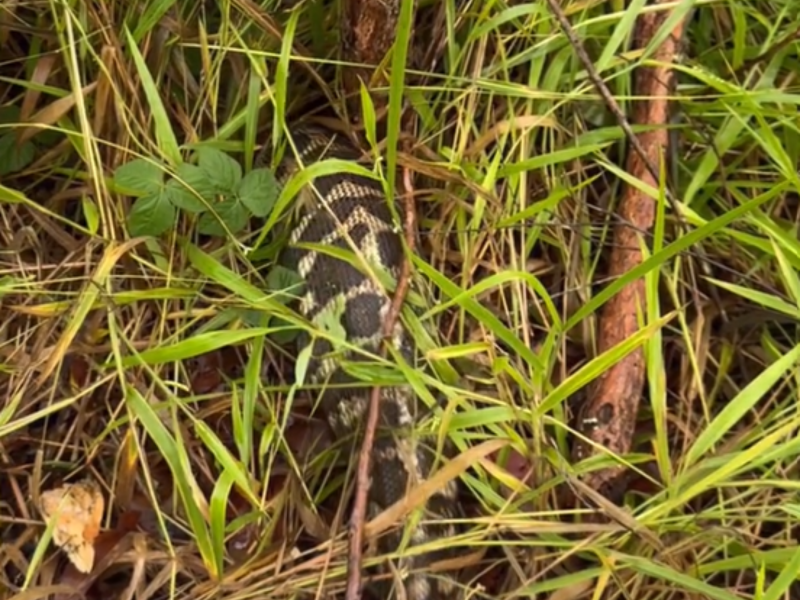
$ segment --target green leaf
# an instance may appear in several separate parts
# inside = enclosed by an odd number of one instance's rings
[[[782,598],[790,597],[792,587],[797,578],[798,571],[800,571],[800,549],[795,547],[794,555],[790,561],[785,564],[780,574],[770,585],[763,597],[763,600],[779,600]]]
[[[163,170],[161,166],[153,161],[139,158],[128,162],[118,167],[114,174],[114,183],[131,196],[143,196],[159,194],[163,188]]]
[[[251,171],[241,179],[237,187],[237,194],[240,200],[250,211],[254,215],[258,217],[265,217],[272,211],[279,194],[279,185],[272,171],[268,169],[259,168]]]
[[[260,503],[258,498],[253,492],[246,468],[236,459],[208,424],[198,419],[193,420],[195,431],[204,444],[223,468],[223,472],[229,475],[236,484],[240,494],[252,503],[253,507],[258,507]]]
[[[269,335],[274,330],[265,328],[251,328],[253,329],[214,331],[206,332],[166,345],[160,345],[144,350],[140,353],[124,357],[118,364],[126,368],[145,364],[150,366],[170,363],[193,358],[223,348],[244,342],[256,337]]]
[[[264,316],[262,312],[254,309],[237,309],[233,310],[238,319],[239,319],[250,328],[254,328],[259,327],[262,322]]]
[[[240,164],[230,156],[219,150],[209,147],[203,147],[198,149],[198,164],[207,177],[215,192],[220,193],[227,194],[235,191],[237,186],[242,178],[242,168]]]
[[[14,394],[7,397],[5,406],[0,411],[0,427],[7,425],[12,419],[17,412],[21,403],[25,396],[23,392],[19,391]]]
[[[158,449],[161,456],[169,467],[194,536],[205,565],[215,577],[219,574],[216,570],[221,562],[215,558],[209,532],[198,500],[205,500],[191,469],[188,453],[180,436],[174,436],[161,419],[161,417],[137,390],[131,386],[125,386],[125,403],[132,421],[137,422],[142,426]]]
[[[652,577],[657,581],[662,581],[669,586],[669,589],[680,589],[692,592],[698,596],[716,600],[737,600],[739,596],[723,588],[712,586],[686,573],[678,571],[667,565],[660,563],[653,559],[614,552],[610,552],[609,561],[613,560],[615,564],[620,564],[637,572]]]
[[[376,122],[376,112],[369,90],[361,81],[360,91],[362,112],[362,117],[364,125],[364,129],[367,140],[372,148],[377,147]]]
[[[143,236],[159,236],[174,226],[176,218],[176,212],[174,207],[170,202],[166,194],[153,194],[136,200],[128,216],[128,227],[130,235],[134,237]]]
[[[188,163],[184,163],[176,169],[176,179],[181,180],[177,183],[183,183],[200,196],[210,202],[216,199],[217,192],[213,183],[205,171],[199,166]]]
[[[601,73],[606,70],[611,62],[619,57],[619,48],[631,37],[631,33],[635,25],[636,20],[645,4],[647,0],[633,0],[626,8],[621,19],[618,22],[613,33],[603,49],[604,50],[594,66]]]
[[[298,273],[277,263],[269,272],[266,278],[266,289],[270,292],[273,299],[285,305],[300,296],[304,291],[304,282]],[[272,324],[277,330],[270,336],[273,341],[280,346],[284,346],[294,341],[300,330],[280,317],[275,317]]]
[[[395,183],[399,144],[407,69],[407,59],[409,51],[414,14],[415,0],[399,0],[400,8],[396,28],[396,36],[391,56],[389,102],[387,121],[386,156],[387,194],[393,194],[395,187]]]
[[[27,198],[24,194],[16,190],[0,185],[0,203],[20,203],[33,202]]]
[[[793,372],[800,358],[800,344],[791,349],[754,378],[732,399],[725,406],[696,438],[694,443],[684,455],[682,459],[683,464],[687,467],[696,463],[707,453],[713,450],[723,437],[730,432],[739,424],[748,411],[753,410],[757,402],[774,390],[779,381],[789,373]]]
[[[275,302],[269,297],[265,297],[263,290],[248,281],[240,274],[223,265],[218,258],[213,257],[189,242],[185,240],[183,247],[187,257],[193,267],[216,284],[238,296],[246,303],[256,308],[267,307],[264,309],[273,312],[280,312],[281,305]]]
[[[201,213],[208,208],[203,202],[193,191],[177,180],[171,180],[167,183],[165,194],[171,204],[180,209],[193,214]]]
[[[234,477],[230,472],[223,470],[218,476],[211,497],[209,505],[210,526],[210,539],[214,557],[217,561],[217,567],[221,573],[224,567],[222,560],[225,555],[225,529],[227,521],[227,511],[230,495],[234,482]],[[201,422],[197,422],[198,427],[205,424]]]
[[[211,212],[206,212],[201,215],[198,225],[198,231],[203,234],[208,235],[224,236],[228,234],[220,222],[220,220],[226,225],[230,232],[234,234],[240,231],[247,225],[249,218],[249,214],[244,205],[235,199],[227,199],[213,206],[216,215]]]
[[[289,302],[303,293],[303,280],[298,273],[281,265],[277,264],[271,269],[266,278],[266,286],[269,291],[275,293],[276,300],[285,304]]]
[[[170,180],[167,185],[167,189],[170,201],[177,207],[191,213],[201,213],[209,208],[201,199],[205,199],[207,203],[212,203],[215,199],[216,193],[215,188],[205,171],[198,166],[183,162],[176,170],[175,178]]]
[[[133,39],[138,43],[161,23],[162,17],[173,8],[175,1],[169,1],[149,2],[141,5],[140,10],[137,14],[135,21],[136,27],[132,34]]]
[[[20,118],[20,107],[13,105],[8,105],[4,106],[0,106],[0,124],[7,125],[19,122]]]
[[[313,343],[309,343],[299,351],[295,365],[295,379],[297,385],[301,385],[305,382],[305,378],[307,373],[309,364],[312,357],[313,347]]]
[[[0,137],[0,176],[6,175],[17,172],[23,169],[33,161],[35,154],[35,145],[31,142],[27,142],[19,146],[16,141],[16,135],[13,133],[9,133]]]
[[[126,26],[124,29],[127,42],[127,49],[133,59],[136,70],[141,82],[141,87],[147,100],[147,110],[152,117],[154,131],[159,149],[170,166],[175,167],[183,162],[178,143],[165,107],[162,101],[160,91],[149,70],[145,60],[140,51],[137,43]]]
[[[82,198],[82,206],[88,229],[92,234],[96,234],[99,229],[99,212],[97,206],[88,196],[84,195]]]

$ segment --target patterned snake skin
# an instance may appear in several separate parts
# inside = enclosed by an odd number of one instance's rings
[[[281,258],[282,264],[299,274],[306,285],[299,302],[299,312],[313,324],[325,311],[336,310],[349,343],[375,356],[379,351],[384,320],[392,302],[391,294],[386,292],[367,268],[358,269],[341,258],[297,246],[304,243],[322,244],[344,250],[365,258],[369,265],[378,265],[397,279],[403,258],[403,246],[380,182],[345,172],[317,177],[301,191],[295,202],[299,203],[288,246]],[[388,559],[382,562],[380,582],[367,587],[377,599],[420,600],[454,600],[463,596],[460,587],[445,572],[430,572],[430,562],[452,557],[452,543],[446,539],[456,534],[455,526],[441,521],[458,517],[457,484],[452,482],[429,499],[422,515],[411,515],[410,522],[416,523],[381,536],[377,547]],[[372,518],[406,496],[406,491],[428,477],[435,462],[435,439],[426,443],[413,429],[424,410],[409,385],[381,389],[379,423],[372,455],[367,518]],[[358,434],[367,413],[371,389],[369,385],[351,386],[358,381],[339,366],[342,357],[352,362],[375,359],[353,351],[335,354],[331,342],[316,337],[308,370],[310,383],[323,387],[319,404],[337,437],[344,438]],[[345,137],[316,127],[291,130],[296,153],[288,143],[276,172],[278,180],[285,184],[301,167],[329,158],[358,161],[362,155]],[[394,344],[409,365],[413,365],[415,352],[410,338],[398,322],[393,335]],[[312,341],[305,331],[298,341],[298,349],[305,348]],[[265,147],[257,163],[269,163],[271,150]],[[430,544],[424,553],[413,550],[413,546]]]

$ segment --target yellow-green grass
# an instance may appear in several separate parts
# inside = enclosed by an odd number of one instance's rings
[[[669,204],[664,189],[645,189],[659,208],[644,264],[616,282],[604,279],[614,207],[623,185],[640,185],[623,171],[624,137],[545,3],[445,2],[418,7],[443,14],[438,71],[405,66],[411,52],[395,52],[388,61],[386,140],[378,140],[370,95],[360,94],[367,140],[382,147],[371,173],[389,190],[402,189],[401,108],[408,102],[418,120],[416,157],[427,169],[416,180],[420,240],[413,258],[415,287],[404,316],[429,370],[404,365],[395,354],[357,372],[369,383],[408,380],[424,402],[446,401],[420,428],[451,440],[465,453],[444,476],[461,478],[473,508],[460,539],[438,542],[488,550],[483,567],[502,576],[493,598],[798,598],[797,391],[800,244],[798,238],[798,14],[795,2],[676,2],[663,8],[691,14],[675,100],[674,144],[664,174],[677,203]],[[102,480],[112,526],[124,507],[114,497],[131,475],[154,506],[162,539],[153,536],[120,558],[120,588],[151,585],[147,598],[280,598],[343,588],[349,471],[330,467],[353,461],[345,443],[297,456],[285,432],[317,398],[305,381],[308,351],[292,352],[289,331],[309,327],[286,306],[288,280],[269,270],[283,241],[282,226],[308,171],[276,193],[263,225],[249,237],[230,231],[213,242],[197,237],[198,215],[178,209],[162,237],[131,236],[126,219],[135,200],[113,174],[121,164],[142,158],[168,180],[199,146],[229,152],[249,173],[257,146],[280,137],[292,119],[337,97],[338,4],[131,2],[10,2],[0,10],[2,117],[0,133],[0,217],[9,251],[1,255],[0,303],[0,447],[4,447],[0,519],[3,597],[39,598],[54,581],[50,542],[28,495],[75,475]],[[636,454],[569,465],[570,413],[589,383],[636,346],[645,350],[648,381]],[[562,6],[604,81],[623,108],[629,106],[633,71],[651,62],[648,52],[630,51],[635,16],[645,2],[570,2]],[[653,482],[649,492],[630,492],[622,509],[606,506],[607,522],[586,522],[592,506],[563,507],[559,488],[580,489],[578,474],[616,459]],[[598,310],[623,284],[639,276],[646,279],[647,301],[639,334],[602,356],[595,353]],[[220,391],[193,393],[193,358],[239,344],[248,358],[241,373]],[[249,563],[234,563],[226,541],[246,527],[256,527],[259,551]],[[74,356],[86,357],[91,369],[83,385],[70,385],[61,365]],[[412,2],[402,0],[397,45],[411,39]],[[161,505],[157,473],[167,473],[175,491],[175,507]],[[504,467],[510,449],[528,459],[529,476]],[[345,345],[333,319],[319,334]],[[225,512],[234,490],[240,500],[238,518]],[[268,495],[266,485],[288,474],[287,482]],[[317,175],[343,166],[330,161],[317,166]],[[302,529],[318,544],[297,546]],[[327,90],[309,75],[309,67],[322,74]]]

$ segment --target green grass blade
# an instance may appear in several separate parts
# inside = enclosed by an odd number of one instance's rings
[[[178,142],[172,129],[171,123],[164,105],[158,88],[151,74],[143,57],[139,51],[137,43],[130,31],[126,26],[125,34],[130,52],[137,70],[147,102],[149,110],[152,115],[154,124],[154,131],[162,157],[173,169],[182,163],[182,159]]]
[[[795,367],[800,357],[800,345],[796,345],[791,351],[787,353],[768,367],[747,385],[739,394],[725,406],[718,416],[710,423],[698,437],[683,458],[682,462],[685,468],[695,464],[721,440],[762,397],[791,369]]]
[[[222,557],[216,554],[205,518],[200,508],[199,502],[206,503],[192,472],[191,464],[182,439],[172,435],[159,417],[137,390],[131,386],[126,386],[126,403],[130,412],[132,421],[140,423],[158,448],[161,455],[168,464],[203,561],[211,576],[217,580],[221,575]]]

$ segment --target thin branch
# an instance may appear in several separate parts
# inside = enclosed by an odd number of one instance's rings
[[[367,500],[370,483],[369,475],[370,471],[372,450],[379,417],[381,387],[375,386],[371,392],[366,425],[358,462],[355,499],[350,521],[350,534],[348,558],[348,574],[345,599],[350,600],[361,600],[361,562]],[[404,256],[396,290],[388,313],[383,324],[383,343],[380,353],[385,354],[385,345],[391,342],[392,334],[409,287],[411,266],[408,257]],[[416,218],[414,207],[414,196],[410,170],[406,168],[403,172],[404,190],[404,234],[409,253],[414,247]]]
[[[660,180],[658,166],[652,159],[647,149],[638,136],[635,135],[624,113],[594,67],[583,45],[556,0],[547,0],[549,7],[559,23],[585,69],[590,80],[605,103],[616,118],[630,145],[643,163],[644,167],[652,179],[657,182]],[[673,49],[673,54],[670,58],[671,63],[680,52],[679,48],[684,29],[684,23],[689,19],[686,15],[683,22],[677,24],[662,46],[669,44]],[[664,188],[664,195],[674,212],[674,216],[681,227],[687,227],[677,200],[666,182]],[[655,19],[659,24],[666,23],[665,10],[658,13],[649,13],[642,15],[643,19]],[[721,305],[718,291],[712,287],[709,293],[717,304]],[[709,259],[701,245],[695,249],[705,262]],[[693,289],[692,293],[696,303],[700,303],[699,291]],[[672,84],[671,80],[662,82],[662,89],[670,88]],[[652,69],[651,72],[659,71],[663,73],[665,69]],[[656,50],[656,59],[660,56]],[[658,0],[654,4],[662,3]],[[641,49],[647,45],[640,45]]]
[[[594,67],[581,41],[570,24],[568,19],[556,0],[547,0],[549,6],[585,69],[590,80],[611,112],[616,118],[627,139],[648,170],[651,177],[657,181],[660,179],[658,166],[652,160],[639,138],[633,131],[629,122],[616,100]]]

